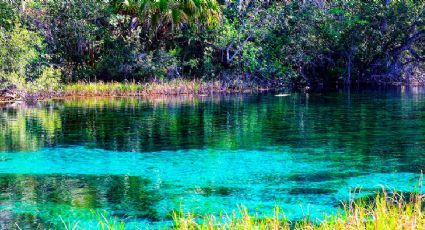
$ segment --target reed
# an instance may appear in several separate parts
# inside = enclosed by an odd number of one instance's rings
[[[237,92],[244,92],[261,91],[266,90],[254,85],[250,85],[246,87],[233,87],[232,85],[224,83],[220,81],[209,81],[176,79],[167,81],[151,82],[147,83],[127,82],[98,82],[94,83],[86,82],[78,82],[64,85],[62,92],[60,95],[65,97],[74,96],[135,96],[158,95],[195,95],[216,93]]]
[[[423,212],[423,196],[418,194],[412,194],[405,196],[401,193],[393,193],[389,195],[385,192],[376,195],[372,200],[367,199],[353,200],[343,205],[343,210],[339,213],[327,216],[322,220],[312,220],[306,217],[302,220],[292,222],[288,220],[280,208],[276,207],[271,216],[250,215],[246,208],[241,208],[239,212],[235,212],[230,215],[221,215],[217,217],[213,215],[201,216],[197,216],[192,213],[175,212],[173,215],[174,224],[172,228],[177,230],[208,229],[289,229],[309,230],[344,229],[372,229],[377,230],[400,229],[425,229],[425,216]]]
[[[0,92],[0,102],[21,101],[34,101],[55,98],[84,97],[111,97],[132,96],[183,95],[209,95],[215,93],[244,93],[264,91],[270,90],[270,88],[257,86],[254,82],[249,83],[237,84],[233,82],[211,81],[176,79],[164,81],[153,81],[145,83],[135,82],[104,82],[100,81],[96,82],[78,82],[60,85],[56,90],[48,90],[40,89],[35,91],[9,92]]]
[[[330,215],[325,216],[320,220],[313,220],[306,216],[303,220],[294,221],[290,221],[285,215],[280,207],[275,207],[270,215],[251,214],[246,207],[241,206],[238,210],[230,214],[212,215],[199,215],[189,212],[184,212],[180,210],[172,212],[173,225],[160,227],[158,229],[189,230],[225,230],[229,229],[238,230],[248,230],[252,229],[261,230],[279,230],[277,229],[288,230],[292,229],[299,230],[326,230],[367,229],[379,230],[398,229],[425,229],[425,217],[424,210],[423,195],[416,193],[405,195],[395,192],[389,194],[384,191],[376,196],[353,200],[344,203],[340,212]],[[106,230],[115,230],[128,229],[124,222],[113,216],[109,215],[105,212],[102,213],[92,212],[98,223],[95,229]],[[58,229],[84,229],[78,221],[71,223],[60,218]],[[153,229],[141,227],[139,229]],[[20,229],[17,222],[16,227]]]
[[[63,88],[62,96],[135,96],[140,95],[144,88],[144,85],[135,82],[131,83],[125,82],[127,83],[111,82],[107,83],[103,82],[98,82],[94,83],[90,82],[89,83],[85,82],[78,82],[64,85]]]

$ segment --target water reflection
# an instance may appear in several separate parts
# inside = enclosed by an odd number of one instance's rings
[[[42,106],[41,105],[35,106],[18,103],[17,104],[7,105],[0,108],[0,151],[9,151],[36,150],[47,145],[51,145],[54,141],[56,131],[60,129],[62,124],[59,111],[54,108],[54,104]]]
[[[230,149],[247,148],[252,149],[271,145],[310,146],[323,145],[361,148],[364,153],[385,153],[387,148],[391,152],[406,153],[424,147],[414,143],[423,143],[425,130],[418,129],[424,125],[424,95],[401,92],[386,93],[351,93],[351,100],[347,94],[313,95],[294,94],[289,97],[257,96],[236,96],[204,98],[189,97],[179,98],[153,98],[141,100],[133,98],[123,98],[114,100],[97,98],[48,102],[39,103],[30,107],[20,106],[0,109],[0,151],[13,151],[36,150],[46,146],[69,145],[81,145],[120,151],[134,151],[143,152],[147,151],[170,150],[211,147]],[[399,138],[387,138],[396,131]]]
[[[202,97],[119,98],[115,99],[100,98],[56,100],[29,105],[21,104],[4,105],[0,109],[0,220],[0,229],[11,229],[16,221],[22,223],[24,227],[53,226],[61,222],[55,216],[61,215],[83,222],[93,220],[89,209],[106,210],[129,221],[166,221],[170,211],[182,205],[185,210],[195,210],[199,212],[218,212],[222,209],[232,210],[241,203],[257,210],[267,210],[277,203],[282,204],[297,218],[300,204],[316,204],[316,213],[334,210],[341,199],[346,198],[348,189],[363,185],[365,191],[376,189],[376,184],[385,184],[407,191],[416,185],[418,171],[425,169],[425,91],[421,88],[400,88],[392,90],[338,92],[323,94],[292,94],[286,98],[272,95],[237,95]]]
[[[0,229],[10,229],[15,228],[14,223],[16,222],[20,223],[20,227],[34,227],[60,226],[60,222],[56,222],[58,217],[69,218],[80,221],[86,218],[92,218],[90,210],[112,210],[114,214],[125,219],[132,219],[136,218],[152,220],[157,220],[158,216],[154,207],[160,199],[158,192],[158,188],[153,188],[150,181],[141,177],[123,176],[81,176],[53,175],[12,175],[2,174],[0,177],[0,203],[2,210],[0,213],[2,220],[7,220],[4,226],[0,225]]]

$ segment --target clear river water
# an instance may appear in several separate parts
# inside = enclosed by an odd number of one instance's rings
[[[229,213],[243,206],[260,215],[271,213],[274,206],[280,206],[289,218],[295,220],[307,215],[315,219],[337,212],[343,202],[348,200],[356,189],[361,189],[361,195],[373,194],[383,188],[407,192],[418,191],[420,172],[425,169],[425,88],[399,88],[368,90],[345,90],[329,93],[295,93],[278,97],[273,94],[221,95],[201,97],[99,98],[54,100],[29,104],[17,103],[0,105],[0,229],[12,229],[17,222],[21,228],[52,227],[61,228],[63,222],[76,222],[88,228],[97,224],[94,212],[106,212],[126,222],[128,229],[170,225],[170,212],[178,210],[212,214]]]

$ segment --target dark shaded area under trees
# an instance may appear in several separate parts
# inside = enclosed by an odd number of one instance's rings
[[[424,73],[425,48],[424,1],[416,0],[375,0],[371,1],[345,0],[330,1],[320,0],[291,1],[221,0],[111,0],[107,1],[89,0],[39,0],[1,0],[0,5],[0,83],[2,91],[55,90],[62,84],[79,81],[93,82],[98,81],[130,81],[137,82],[164,81],[178,78],[230,82],[252,82],[269,87],[302,87],[333,86],[337,84],[358,84],[392,83],[423,84],[425,80]]]

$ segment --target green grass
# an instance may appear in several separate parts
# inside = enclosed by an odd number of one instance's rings
[[[235,87],[230,84],[226,84],[219,81],[209,81],[207,82],[199,80],[174,79],[174,80],[167,81],[143,83],[129,82],[99,82],[93,83],[81,82],[66,84],[63,87],[61,95],[64,96],[131,96],[154,95],[188,95],[205,94],[227,92],[243,92],[265,90],[251,84],[251,85],[244,87]]]
[[[81,82],[68,84],[64,85],[62,95],[65,96],[129,96],[152,95],[169,95],[192,94],[205,94],[215,92],[221,92],[225,90],[221,83],[217,82],[203,82],[196,80],[173,80],[165,82],[155,82],[147,83],[125,82],[127,83],[111,82],[107,83],[103,82],[89,83]]]
[[[413,194],[406,197],[399,193],[395,193],[390,196],[385,193],[377,195],[370,201],[362,199],[344,204],[343,211],[337,214],[327,216],[321,221],[313,221],[306,217],[304,220],[292,222],[287,219],[281,208],[277,207],[273,210],[273,214],[269,216],[250,215],[246,208],[239,209],[239,213],[217,216],[209,215],[200,217],[190,213],[186,213],[178,212],[173,214],[174,224],[173,229],[185,230],[196,229],[241,229],[306,229],[318,230],[349,229],[371,229],[378,230],[401,229],[425,229],[425,216],[423,212],[423,195]]]
[[[80,82],[64,84],[60,85],[57,90],[51,91],[46,91],[43,89],[29,93],[26,93],[26,96],[9,97],[0,94],[0,101],[9,101],[22,100],[26,101],[30,100],[34,101],[47,99],[55,97],[57,98],[70,97],[84,97],[109,96],[113,97],[126,96],[141,96],[164,95],[205,95],[215,93],[248,92],[252,92],[270,90],[267,88],[261,88],[253,83],[240,85],[232,83],[224,83],[220,81],[207,81],[197,80],[175,79],[173,80],[144,83],[134,82]]]
[[[365,199],[352,200],[343,205],[341,212],[327,216],[323,220],[317,221],[311,220],[307,217],[301,220],[293,222],[289,221],[280,207],[275,207],[270,216],[263,216],[256,214],[251,214],[246,208],[242,207],[237,211],[230,214],[223,214],[218,216],[212,215],[197,215],[193,213],[180,211],[176,211],[172,213],[173,222],[172,226],[161,228],[164,229],[187,230],[218,230],[233,229],[237,230],[254,229],[284,229],[315,230],[370,229],[377,230],[400,229],[425,229],[425,223],[424,206],[423,202],[424,196],[419,194],[410,194],[405,196],[401,193],[393,192],[390,196],[385,192],[378,194],[370,199]],[[119,230],[126,229],[125,223],[115,217],[110,216],[106,213],[100,213],[92,212],[98,221],[96,229],[105,230]],[[70,230],[84,229],[79,226],[79,222],[70,223],[61,219],[61,225],[57,228]],[[20,226],[17,222],[16,226]]]
[[[137,83],[123,83],[115,82],[107,83],[101,82],[91,83],[80,82],[74,83],[64,85],[63,90],[63,95],[66,96],[122,96],[127,95],[125,96],[140,95],[144,88],[144,85]]]

